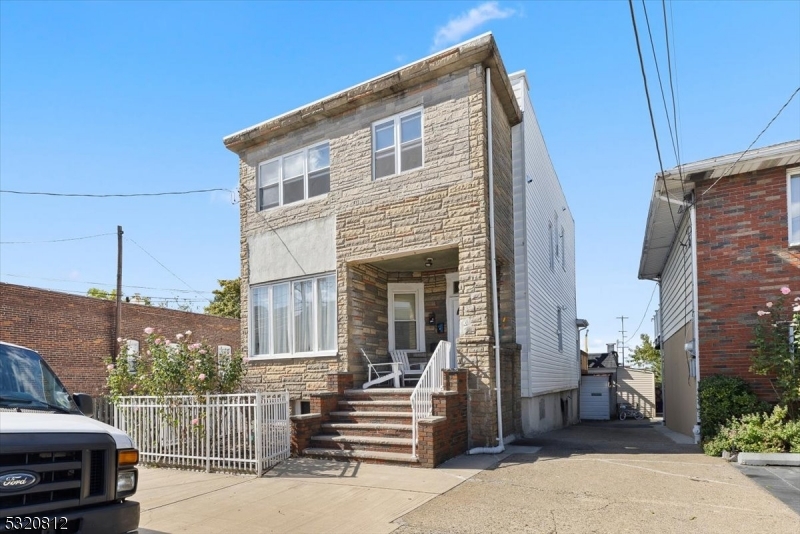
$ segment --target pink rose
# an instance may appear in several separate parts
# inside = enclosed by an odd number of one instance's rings
[[[773,303],[771,302],[767,302],[766,305],[766,307],[771,308],[773,305]]]
[[[191,330],[187,330],[185,333],[186,336],[190,336],[192,333],[192,331]]]
[[[176,335],[176,339],[180,340],[184,337],[183,334],[179,333],[177,334]]]
[[[783,295],[787,295],[792,292],[791,291],[789,287],[783,286],[780,291]]]
[[[205,354],[208,352],[204,349],[202,349],[198,352],[201,354]]]
[[[200,381],[204,381],[206,379],[206,375],[202,373],[198,376],[198,380]]]
[[[764,310],[759,310],[757,313],[757,315],[761,316],[770,315],[770,312],[762,311]]]
[[[144,332],[148,335],[149,335],[153,334],[154,330],[152,327],[146,327],[144,330]]]
[[[120,337],[118,337],[117,340],[118,343],[122,343],[123,339]]]
[[[191,424],[194,425],[198,425],[199,421],[199,419],[197,418],[195,418],[191,420]]]
[[[160,345],[162,343],[162,339],[160,338],[156,338],[154,342],[156,345]]]
[[[107,366],[107,370],[112,371],[114,369],[114,365],[112,364],[108,364]]]

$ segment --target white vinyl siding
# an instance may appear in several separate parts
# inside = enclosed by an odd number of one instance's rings
[[[335,354],[336,304],[335,275],[326,275],[275,283],[250,286],[250,306],[251,358],[262,359],[291,357],[295,355],[302,356],[331,355]]]
[[[580,372],[578,345],[575,281],[574,222],[547,150],[522,78],[516,78],[511,82],[523,113],[523,123],[512,128],[512,159],[513,171],[516,310],[517,341],[521,346],[521,390],[524,397],[577,388]],[[560,345],[557,324],[557,309],[561,310],[561,341]],[[563,268],[555,269],[557,247],[558,262]]]
[[[661,287],[661,303],[660,307],[662,330],[662,343],[668,339],[685,325],[693,321],[692,251],[690,219],[687,213],[681,222],[677,236],[669,255],[662,274]]]
[[[655,381],[654,374],[650,371],[626,368],[619,368],[617,372],[617,403],[626,402],[635,406],[638,404],[640,409],[644,416],[650,418],[655,416],[656,412],[656,402]]]
[[[788,220],[789,238],[789,246],[795,246],[800,245],[800,168],[796,169],[790,169],[787,173]]]

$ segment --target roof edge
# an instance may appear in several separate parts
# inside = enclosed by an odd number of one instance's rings
[[[499,71],[501,76],[492,76],[493,85],[497,87],[504,109],[511,120],[512,126],[521,122],[521,114],[515,98],[511,84],[492,33],[488,32],[474,38],[363,82],[224,137],[223,142],[229,150],[238,153],[253,146],[317,122],[322,119],[335,116],[398,92],[478,63]]]

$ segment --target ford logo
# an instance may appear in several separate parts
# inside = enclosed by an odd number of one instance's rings
[[[0,475],[0,492],[8,492],[19,491],[28,488],[37,484],[40,479],[37,474],[28,472],[13,472]]]

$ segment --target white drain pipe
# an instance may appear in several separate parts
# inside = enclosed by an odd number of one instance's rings
[[[498,430],[498,445],[494,447],[479,447],[469,450],[467,454],[496,454],[504,451],[503,438],[500,367],[499,305],[498,300],[496,261],[495,232],[493,161],[492,104],[491,70],[486,67],[487,120],[488,124],[488,169],[489,191],[489,221],[491,262],[493,309],[494,338],[496,377],[496,394]]]

